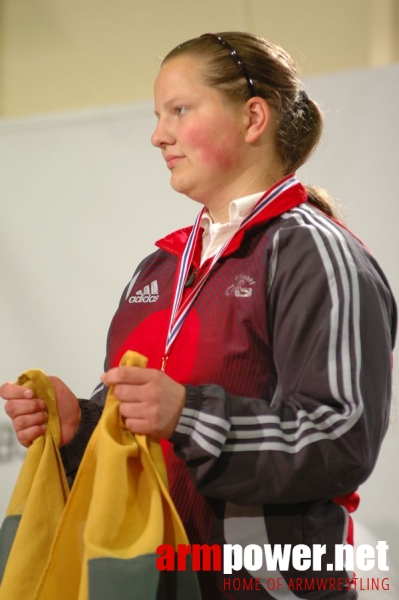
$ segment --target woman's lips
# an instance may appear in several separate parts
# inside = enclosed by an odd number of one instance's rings
[[[185,157],[177,155],[170,155],[165,157],[166,163],[168,168],[170,169],[172,168]]]

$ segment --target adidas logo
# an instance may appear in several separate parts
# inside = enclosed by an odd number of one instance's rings
[[[157,302],[159,298],[158,282],[155,280],[148,285],[144,286],[143,290],[136,291],[135,295],[129,298],[129,303],[150,303]]]

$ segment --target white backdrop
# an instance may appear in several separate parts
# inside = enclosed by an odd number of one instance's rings
[[[199,206],[169,189],[169,173],[158,151],[151,146],[149,139],[155,123],[152,103],[101,111],[0,123],[0,381],[14,379],[26,368],[38,367],[63,378],[78,395],[87,398],[101,373],[107,328],[123,289],[139,260],[154,249],[153,242],[170,231],[193,221]],[[399,275],[397,266],[399,209],[395,181],[398,168],[399,107],[399,64],[388,68],[332,74],[306,81],[308,92],[321,103],[326,115],[326,131],[319,149],[299,175],[304,181],[326,187],[344,206],[347,224],[362,238],[380,261],[399,299]],[[377,468],[372,477],[361,489],[362,503],[356,518],[370,533],[370,539],[388,540],[391,571],[395,562],[399,565],[398,477],[394,466],[399,452],[399,426],[393,411],[391,428],[387,435]],[[10,435],[8,420],[0,408],[0,516],[4,513],[21,461],[21,451]]]

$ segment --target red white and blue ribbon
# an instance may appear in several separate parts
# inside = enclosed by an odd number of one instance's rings
[[[182,301],[185,284],[187,280],[192,263],[195,248],[200,230],[200,223],[205,207],[201,211],[197,217],[186,244],[179,266],[178,276],[173,301],[163,361],[162,362],[162,370],[164,370],[167,358],[169,356],[170,350],[180,331],[191,307],[193,303],[217,261],[224,252],[237,232],[244,228],[247,224],[254,220],[265,207],[277,201],[280,195],[288,189],[299,184],[298,178],[294,175],[286,178],[281,183],[265,193],[258,201],[247,216],[244,218],[239,227],[217,252],[212,259],[206,269],[197,280],[188,296]]]

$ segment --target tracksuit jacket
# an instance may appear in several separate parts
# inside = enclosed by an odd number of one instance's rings
[[[215,570],[199,572],[203,600],[231,599],[298,598],[353,600],[358,595],[349,582],[353,574],[333,567],[335,545],[352,541],[350,512],[358,505],[357,489],[372,472],[389,420],[392,360],[397,318],[394,298],[382,270],[364,245],[349,231],[313,206],[308,200],[305,188],[299,184],[283,192],[273,213],[266,207],[252,223],[238,232],[215,265],[192,306],[168,357],[165,373],[187,387],[186,403],[173,436],[164,445],[171,493],[192,544],[268,545],[327,545],[320,565],[299,571],[292,565],[250,565],[228,574]],[[178,265],[191,228],[179,230],[157,242],[158,249],[142,261],[124,291],[109,330],[105,369],[115,366],[128,348],[148,356],[148,368],[161,368]],[[107,390],[99,384],[90,401],[81,401],[82,421],[76,438],[62,450],[67,474],[72,480],[87,440],[100,416]],[[200,275],[201,242],[199,238],[185,294],[189,293],[193,278]]]

